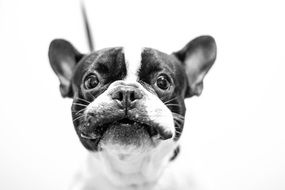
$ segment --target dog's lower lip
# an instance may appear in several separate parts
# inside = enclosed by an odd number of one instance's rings
[[[145,129],[148,133],[151,138],[159,139],[164,140],[169,138],[170,137],[165,137],[165,133],[164,135],[157,127],[147,123],[136,120],[133,120],[128,118],[124,118],[113,122],[107,123],[103,125],[99,125],[95,126],[90,123],[88,123],[89,125],[87,126],[85,123],[85,127],[86,127],[90,129],[89,130],[83,129],[80,134],[80,137],[87,140],[99,140],[104,134],[108,129],[110,126],[115,125],[129,126],[134,125],[139,125]],[[89,127],[93,126],[91,129]]]
[[[140,125],[145,128],[145,130],[149,133],[150,137],[153,137],[158,135],[158,131],[156,130],[154,126],[149,125],[143,122],[133,120],[126,118],[123,119],[115,122],[116,123],[118,123],[122,125],[132,125],[136,123]]]

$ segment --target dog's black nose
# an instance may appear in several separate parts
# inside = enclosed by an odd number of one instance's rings
[[[132,109],[134,106],[136,101],[142,98],[142,94],[138,88],[131,86],[119,86],[121,87],[117,87],[116,90],[113,91],[111,95],[112,99],[116,100],[120,107],[124,109]]]

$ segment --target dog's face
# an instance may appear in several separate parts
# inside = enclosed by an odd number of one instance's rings
[[[149,150],[154,149],[161,144],[171,142],[175,143],[179,138],[183,130],[185,110],[184,99],[192,96],[201,94],[203,86],[203,79],[205,75],[214,63],[216,56],[216,45],[214,39],[208,36],[202,36],[191,41],[181,50],[170,55],[151,48],[144,48],[137,50],[120,47],[103,49],[86,55],[79,53],[69,42],[62,40],[55,40],[51,43],[49,51],[49,57],[51,65],[60,80],[60,90],[63,97],[68,97],[73,98],[72,113],[73,121],[75,129],[82,143],[88,150],[97,151],[116,145],[127,147],[143,148]]]

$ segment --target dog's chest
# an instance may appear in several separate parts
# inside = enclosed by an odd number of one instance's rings
[[[109,190],[172,190],[176,189],[185,190],[199,190],[199,188],[193,186],[192,182],[188,174],[184,172],[184,173],[173,164],[170,164],[165,170],[156,183],[145,183],[144,185],[116,186],[112,185],[112,183],[102,175],[102,168],[98,168],[95,170],[91,167],[95,172],[90,173],[90,170],[86,168],[80,171],[76,177],[73,184],[71,186],[73,190],[100,190],[104,189]],[[86,166],[88,167],[88,163]]]

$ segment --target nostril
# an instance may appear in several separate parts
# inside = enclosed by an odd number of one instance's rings
[[[133,91],[131,91],[129,97],[130,95],[129,100],[132,102],[136,100],[135,92]]]
[[[117,99],[120,101],[123,101],[124,100],[124,96],[123,92],[120,91],[120,93],[119,91],[117,97],[118,95]]]
[[[122,91],[118,91],[112,94],[112,98],[119,101],[123,101],[124,97],[124,95]]]

